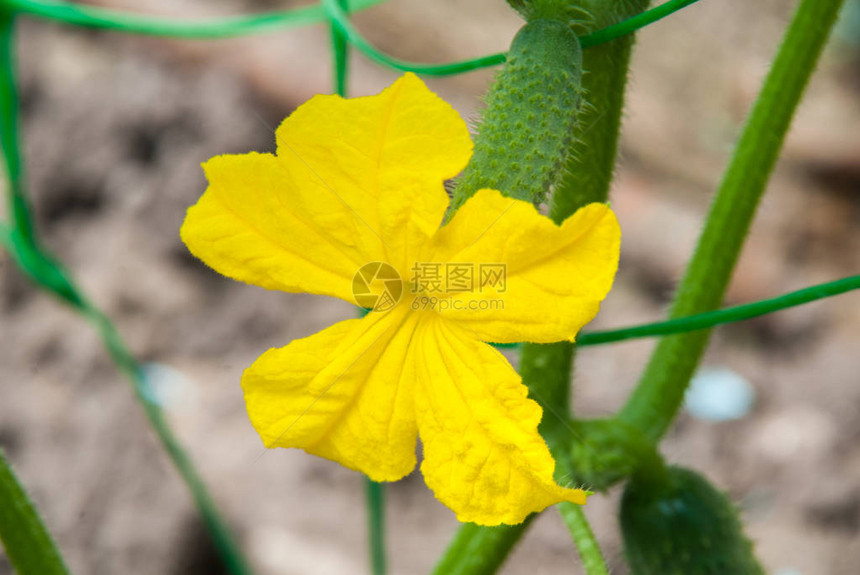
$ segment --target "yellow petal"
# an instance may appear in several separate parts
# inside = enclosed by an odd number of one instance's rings
[[[193,253],[221,274],[271,289],[332,295],[357,304],[350,291],[353,278],[361,266],[376,261],[388,262],[404,275],[408,255],[437,231],[448,202],[442,182],[460,172],[470,157],[472,144],[465,123],[450,106],[430,91],[416,76],[407,74],[377,96],[351,99],[319,95],[297,109],[276,131],[278,155],[254,154],[215,157],[203,166],[210,184],[200,201],[189,210],[181,236]]]
[[[271,154],[250,153],[242,155],[224,155],[213,158],[203,165],[210,185],[197,204],[189,209],[181,231],[182,239],[192,253],[218,272],[232,278],[269,289],[330,295],[352,302],[351,282],[356,270],[368,261],[368,255],[379,249],[375,237],[367,238],[366,229],[349,212],[341,211],[324,218],[312,219],[303,206],[297,184],[284,166]]]
[[[244,372],[242,383],[250,419],[267,447],[296,447],[362,472],[377,481],[395,481],[406,475],[414,468],[417,433],[413,404],[414,368],[409,345],[416,320],[416,314],[372,313],[361,319],[343,321],[310,337],[293,341],[284,348],[269,350]]]
[[[474,332],[481,340],[501,343],[523,341],[542,343],[573,339],[578,331],[597,314],[600,302],[610,290],[618,264],[620,241],[620,231],[614,213],[605,204],[591,204],[581,209],[558,226],[526,202],[505,197],[495,190],[481,190],[467,202],[435,236],[425,258],[435,261],[468,263],[474,267],[475,288],[467,292],[442,295],[447,301],[436,307],[446,318],[460,322]],[[505,269],[505,285],[481,280],[481,266],[500,265]]]
[[[553,479],[555,463],[537,428],[541,418],[541,408],[527,397],[527,390],[516,373],[501,354],[490,346],[475,340],[467,331],[436,316],[429,315],[420,332],[421,353],[417,354],[419,382],[416,391],[416,412],[425,455],[421,468],[427,483],[438,499],[454,511],[460,521],[489,525],[521,523],[528,514],[561,501],[585,503],[585,494],[582,490],[562,488]]]
[[[278,158],[304,183],[302,189],[309,191],[314,213],[320,216],[345,209],[351,210],[382,241],[387,257],[384,261],[399,268],[405,263],[404,254],[426,240],[439,228],[448,202],[442,181],[456,175],[464,168],[471,154],[472,145],[466,125],[455,110],[432,92],[412,73],[405,75],[377,96],[347,99],[334,95],[316,96],[293,113],[277,130]]]

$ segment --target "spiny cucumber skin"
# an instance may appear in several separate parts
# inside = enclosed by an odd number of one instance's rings
[[[489,92],[472,159],[458,183],[452,203],[452,210],[457,208],[481,188],[493,188],[510,197],[537,203],[543,201],[558,173],[565,152],[570,146],[581,96],[581,69],[582,53],[578,38],[566,23],[553,20],[533,20],[525,25],[514,38],[506,63]]]
[[[668,467],[661,483],[630,481],[624,493],[621,505],[621,523],[625,551],[632,575],[764,575],[764,571],[754,556],[752,544],[743,533],[741,522],[732,503],[703,477],[692,471],[676,467]]]

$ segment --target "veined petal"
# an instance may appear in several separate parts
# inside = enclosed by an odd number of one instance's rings
[[[427,483],[438,499],[454,511],[460,521],[489,525],[520,523],[529,514],[561,501],[585,503],[585,492],[561,487],[553,479],[555,463],[546,444],[537,430],[542,414],[541,408],[527,397],[527,389],[503,356],[489,345],[479,342],[460,326],[450,324],[440,317],[428,314],[426,322],[420,329],[421,352],[418,356],[416,406],[420,436],[424,446],[424,459],[421,469]]]
[[[448,201],[442,182],[456,175],[464,168],[471,154],[472,145],[466,125],[454,109],[428,89],[414,74],[408,73],[377,96],[345,99],[335,95],[318,95],[296,110],[277,130],[278,158],[301,184],[308,210],[316,217],[323,217],[332,211],[348,210],[380,239],[388,255],[387,262],[399,268],[403,263],[403,254],[435,233],[441,223]]]
[[[582,208],[558,226],[526,202],[505,197],[495,190],[481,190],[464,204],[451,220],[434,238],[426,257],[433,261],[468,263],[474,267],[475,287],[470,291],[445,295],[448,301],[438,308],[444,317],[462,323],[484,341],[504,343],[523,341],[543,343],[574,339],[577,332],[596,315],[600,302],[610,290],[619,263],[620,233],[616,217],[606,204],[592,204]],[[482,266],[503,266],[504,284],[482,278]]]
[[[430,91],[415,75],[407,74],[377,96],[351,99],[319,95],[297,109],[277,130],[278,156],[257,153],[212,158],[204,167],[210,186],[198,203],[189,210],[181,235],[193,254],[224,275],[271,289],[332,295],[357,304],[351,293],[351,281],[361,266],[378,260],[391,264],[404,275],[409,253],[414,252],[438,229],[448,202],[442,182],[463,170],[473,147],[464,122],[450,106]]]
[[[311,218],[301,202],[296,201],[298,184],[284,166],[272,154],[249,153],[242,155],[223,155],[211,159],[203,165],[210,185],[197,203],[189,209],[181,231],[182,239],[192,253],[221,274],[235,279],[267,288],[293,292],[306,292],[334,296],[354,303],[351,288],[352,278],[359,267],[381,254],[377,239],[347,210],[334,211],[326,218]]]
[[[242,383],[250,419],[267,447],[299,447],[309,453],[333,460],[349,468],[363,472],[375,481],[395,481],[406,475],[414,468],[417,431],[413,406],[414,366],[410,344],[417,316],[395,311],[390,313],[371,313],[361,319],[343,321],[310,337],[293,341],[284,348],[269,350],[244,372]]]

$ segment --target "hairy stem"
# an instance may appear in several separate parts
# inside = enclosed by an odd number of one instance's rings
[[[551,198],[550,217],[559,224],[580,208],[590,203],[607,201],[614,170],[633,37],[627,36],[593,48],[583,54],[584,77],[583,82],[586,104],[581,111],[565,161],[562,175]],[[552,344],[525,344],[522,351],[521,372],[529,388],[539,391],[535,398],[545,410],[554,407],[566,413],[570,410],[569,385],[575,345],[569,342],[560,342]],[[605,4],[583,6],[593,12],[598,26],[609,26],[618,21],[624,21],[647,7],[647,0],[640,0],[630,5],[624,12],[613,11],[606,14]],[[528,377],[529,372],[536,370],[537,360],[545,356],[552,357],[559,370],[555,376],[540,373],[540,378]],[[542,402],[537,395],[547,395],[549,403]],[[555,387],[554,391],[546,390],[547,385]]]
[[[713,310],[720,306],[744,241],[795,111],[844,0],[802,0],[790,25],[760,94],[749,117],[713,203],[697,247],[675,298],[669,317],[675,318]],[[637,388],[620,414],[623,419],[638,427],[652,439],[657,440],[668,430],[682,402],[685,390],[709,340],[710,330],[665,337],[655,350]]]
[[[591,529],[582,507],[568,502],[563,502],[558,506],[562,517],[568,529],[580,555],[586,575],[609,575],[603,556],[597,541]]]
[[[551,217],[559,223],[582,206],[595,201],[606,201],[614,167],[632,39],[625,37],[585,51],[583,57],[585,98],[591,105],[588,110],[580,112],[582,118],[573,129],[573,149],[567,151],[565,171],[551,199]],[[563,418],[567,417],[570,375],[574,348],[573,344],[562,342],[548,345],[528,344],[523,345],[520,371],[533,396],[545,410],[541,431],[545,437],[561,436],[564,431]],[[494,573],[523,534],[532,517],[520,525],[489,528],[465,525],[460,528],[434,574],[482,575]],[[645,9],[648,0],[640,0],[627,6],[621,11],[613,10],[608,14],[605,2],[589,8],[597,17],[597,25],[610,25],[628,18]],[[556,459],[567,456],[565,442],[550,441]],[[461,571],[448,571],[461,562],[469,566]],[[589,175],[575,175],[588,170]],[[591,157],[601,159],[594,164]],[[581,155],[587,150],[590,156]]]

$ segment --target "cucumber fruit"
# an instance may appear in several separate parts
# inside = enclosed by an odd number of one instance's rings
[[[506,62],[488,93],[472,159],[457,184],[451,206],[452,213],[479,189],[493,188],[510,197],[537,203],[544,201],[559,172],[565,153],[569,149],[581,100],[582,51],[578,38],[566,21],[551,19],[535,19],[525,24],[514,38]]]
[[[632,575],[764,575],[764,571],[754,556],[752,543],[745,536],[736,509],[728,499],[699,474],[679,467],[665,467],[665,472],[645,478],[635,476],[628,485],[622,498],[620,518],[625,551]]]

